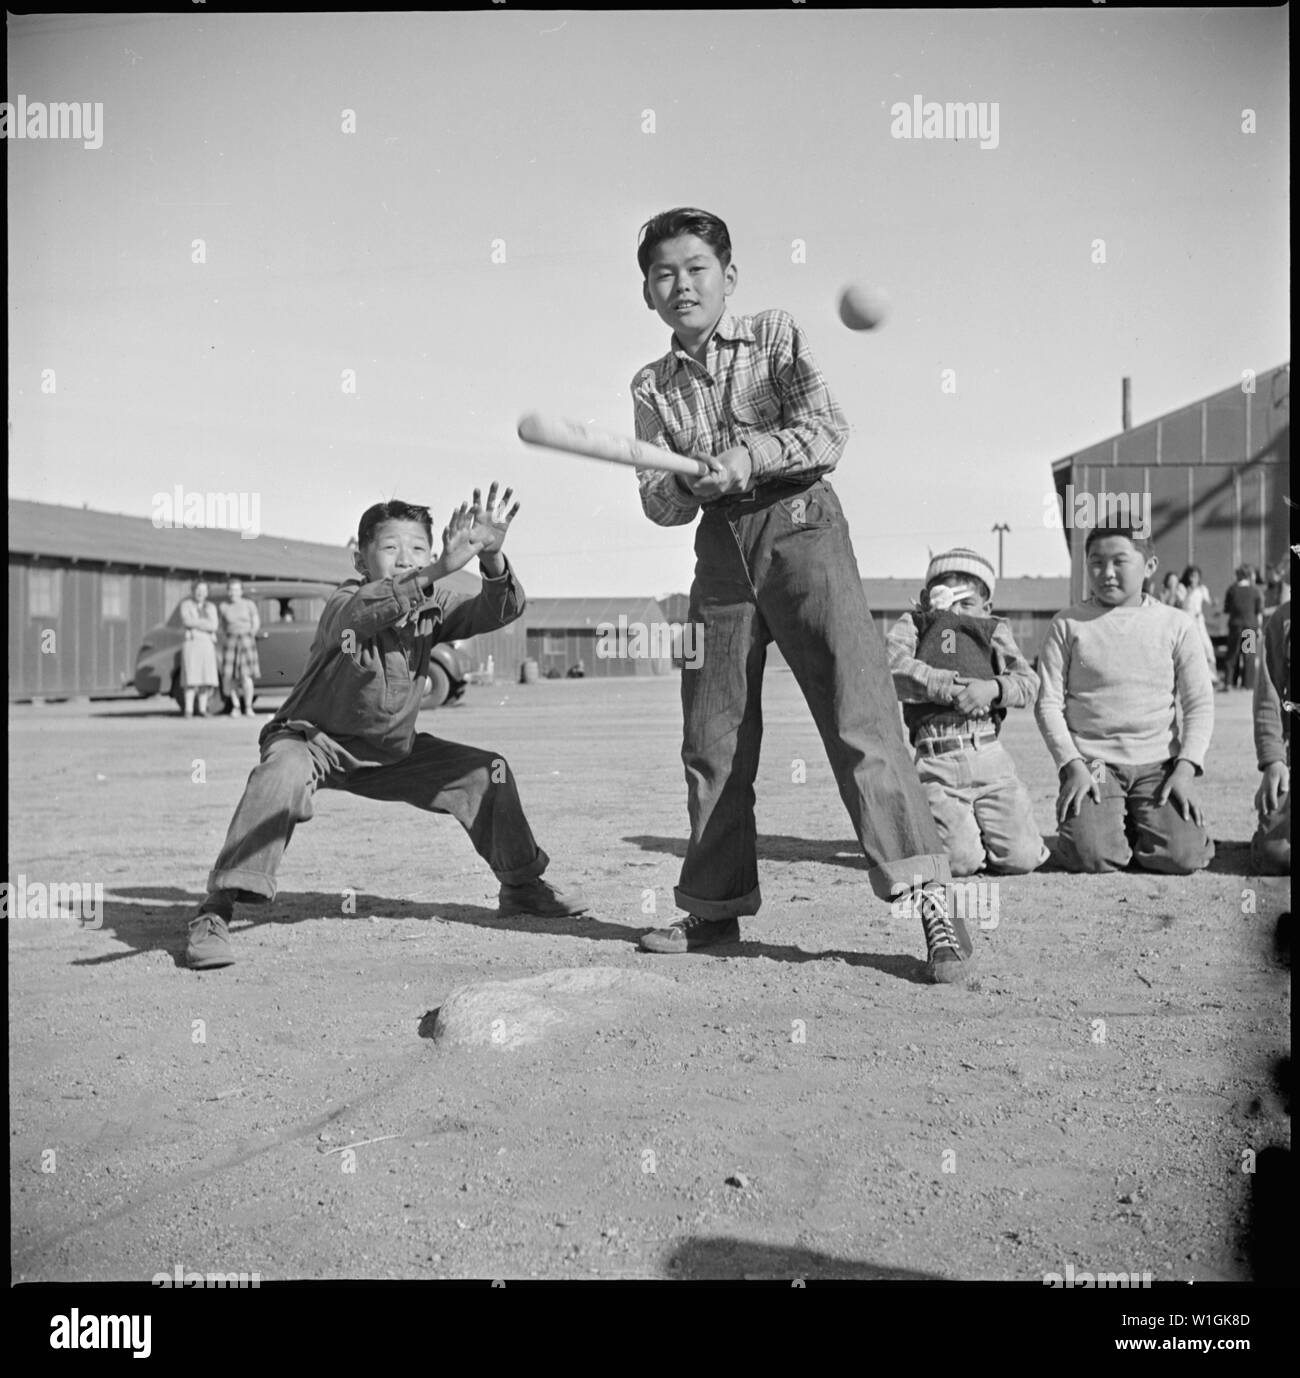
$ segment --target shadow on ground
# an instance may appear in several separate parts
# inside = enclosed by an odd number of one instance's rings
[[[1294,1243],[1296,1189],[1292,1151],[1285,1143],[1275,1143],[1259,1151],[1250,1182],[1251,1191],[1246,1228],[1245,1248],[1251,1279],[1259,1285],[1295,1288],[1298,1273]],[[1282,1116],[1290,1120],[1293,1089],[1293,1063],[1288,1050],[1272,1057],[1268,1070],[1269,1087],[1253,1108],[1258,1114],[1265,1100],[1276,1100]],[[1270,942],[1272,959],[1290,997],[1290,950],[1291,922],[1289,909],[1278,916]]]
[[[867,863],[856,840],[827,840],[803,838],[786,835],[760,834],[757,838],[757,856],[760,861],[809,862],[835,865],[856,870],[867,870]],[[1236,875],[1258,875],[1251,862],[1249,841],[1215,840],[1216,855],[1207,869],[1210,873]],[[649,835],[623,836],[622,841],[639,847],[643,850],[683,858],[686,852],[686,838]],[[1057,836],[1044,833],[1044,840],[1052,852],[1052,857],[1035,872],[1068,874],[1057,858]],[[1138,875],[1158,875],[1131,864],[1123,873]],[[991,873],[979,873],[990,879],[999,878]]]
[[[678,1246],[665,1262],[668,1275],[680,1279],[720,1279],[775,1280],[844,1279],[864,1281],[943,1281],[938,1275],[879,1265],[860,1260],[846,1260],[812,1250],[758,1243],[724,1236],[692,1239]]]
[[[757,837],[757,856],[760,861],[811,861],[838,865],[858,870],[868,869],[857,840],[851,839],[843,841],[811,839],[782,835],[763,834]],[[621,840],[645,850],[680,857],[685,857],[687,843],[686,838],[649,835],[624,836]]]
[[[503,918],[487,906],[406,900],[363,893],[355,895],[356,913],[341,915],[339,891],[282,893],[271,905],[238,904],[230,930],[237,947],[239,934],[263,924],[291,924],[343,917],[365,923],[373,913],[390,920],[414,919],[536,934],[635,944],[646,926],[604,921],[591,915],[552,919],[515,915]],[[189,922],[205,895],[173,886],[125,886],[107,890],[100,930],[125,945],[125,949],[74,959],[70,965],[86,967],[108,965],[154,951],[168,952],[176,966],[183,967]],[[793,945],[744,939],[695,954],[690,958],[645,956],[645,960],[668,971],[681,960],[755,958],[798,964],[816,961],[839,961],[853,967],[866,967],[914,984],[927,984],[923,962],[916,957],[898,954],[843,950],[808,951]]]
[[[487,906],[404,900],[364,893],[355,895],[356,914],[340,914],[341,896],[338,891],[283,893],[268,905],[237,904],[230,931],[237,944],[239,934],[263,924],[285,924],[344,917],[365,923],[371,914],[381,914],[387,919],[416,919],[539,934],[635,943],[641,930],[588,917],[552,919],[515,915],[503,918]],[[102,931],[126,945],[127,949],[74,960],[73,966],[98,966],[124,960],[152,951],[167,951],[177,966],[183,966],[189,923],[205,894],[171,886],[110,888],[104,901]]]

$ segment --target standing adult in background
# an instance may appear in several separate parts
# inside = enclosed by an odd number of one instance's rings
[[[260,617],[256,604],[243,596],[243,584],[238,579],[229,581],[227,599],[218,607],[223,639],[221,663],[221,679],[223,691],[233,705],[232,711],[238,713],[242,707],[243,717],[253,717],[254,680],[260,673],[256,639],[260,626]]]
[[[1183,591],[1182,597],[1177,606],[1192,618],[1197,627],[1198,633],[1213,679],[1217,679],[1217,663],[1214,648],[1205,619],[1205,607],[1213,604],[1213,597],[1202,581],[1202,572],[1198,566],[1189,566],[1184,570],[1181,580]]]
[[[1239,668],[1242,688],[1254,690],[1256,657],[1262,628],[1265,599],[1264,589],[1256,580],[1256,570],[1248,564],[1241,564],[1235,571],[1236,582],[1227,590],[1223,608],[1228,620],[1228,643],[1225,670],[1225,689],[1235,689]]]
[[[1291,593],[1288,576],[1289,572],[1289,557],[1285,556],[1269,568],[1265,596],[1265,618],[1268,619],[1276,608],[1290,601]]]
[[[196,699],[198,716],[206,716],[209,694],[218,684],[216,641],[219,622],[217,609],[209,600],[208,584],[200,578],[191,583],[191,595],[180,604],[180,618],[185,631],[181,651],[181,685],[183,693],[183,715],[188,718],[195,715]]]

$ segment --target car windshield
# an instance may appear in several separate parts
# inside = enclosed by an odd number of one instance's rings
[[[322,615],[326,599],[318,596],[271,597],[263,596],[257,599],[262,625],[266,626],[282,622],[287,623],[317,622]]]
[[[316,591],[302,594],[273,594],[245,585],[244,596],[255,602],[263,627],[279,623],[316,623],[323,613],[326,600],[325,594]],[[180,605],[190,596],[187,592],[175,605],[167,620],[167,625],[178,629],[182,626]],[[216,606],[226,601],[227,595],[225,587],[220,585],[210,586],[209,602]]]

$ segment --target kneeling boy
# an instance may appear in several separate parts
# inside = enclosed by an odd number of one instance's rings
[[[1290,722],[1290,600],[1273,611],[1263,632],[1263,655],[1257,671],[1254,694],[1254,738],[1261,781],[1255,800],[1259,822],[1251,844],[1252,865],[1263,874],[1290,875],[1291,863],[1290,831],[1291,807],[1289,784]]]
[[[1132,528],[1090,529],[1085,542],[1090,598],[1055,615],[1040,654],[1036,719],[1060,775],[1058,860],[1070,871],[1105,872],[1124,868],[1131,861],[1146,870],[1187,875],[1208,865],[1215,851],[1189,787],[1202,768],[1213,730],[1214,688],[1194,624],[1185,614],[1144,594],[1143,584],[1158,566],[1148,538]]]
[[[1032,801],[998,735],[1008,708],[1032,706],[1038,690],[1038,677],[1019,651],[1006,620],[993,615],[991,606],[996,580],[992,566],[974,550],[959,547],[931,558],[919,604],[895,623],[887,638],[889,664],[916,757],[916,767],[954,876],[969,876],[982,870],[1003,874],[1030,873],[1048,859],[1048,852],[1034,820]]]

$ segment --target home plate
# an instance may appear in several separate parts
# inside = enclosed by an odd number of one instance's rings
[[[433,1040],[450,1047],[484,1046],[500,1049],[512,1049],[536,1043],[543,1038],[572,1031],[588,1031],[628,1026],[627,1007],[646,996],[662,998],[678,989],[675,981],[622,967],[593,966],[578,968],[562,968],[511,981],[479,981],[452,990],[439,1009],[433,1028]]]

